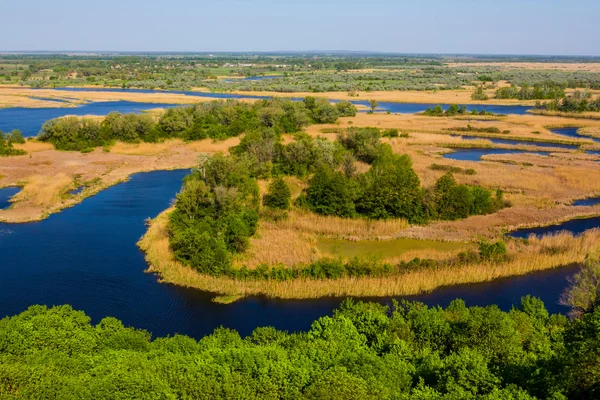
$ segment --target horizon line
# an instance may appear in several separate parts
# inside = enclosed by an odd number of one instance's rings
[[[73,53],[78,54],[137,54],[141,55],[164,54],[200,54],[204,55],[217,54],[242,54],[246,55],[259,54],[272,54],[276,55],[297,54],[320,54],[345,55],[352,54],[375,55],[420,56],[466,56],[507,57],[558,57],[567,58],[571,57],[592,58],[600,58],[600,54],[545,54],[523,53],[469,53],[451,52],[447,53],[425,52],[406,52],[384,51],[354,50],[262,50],[258,51],[248,50],[222,50],[218,51],[202,50],[0,50],[0,54],[69,54]]]

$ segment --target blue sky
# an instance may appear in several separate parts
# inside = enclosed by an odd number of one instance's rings
[[[565,55],[600,55],[600,24],[597,20],[600,13],[600,0],[455,0],[278,0],[104,0],[89,2],[85,0],[14,0],[3,2],[0,29],[0,50],[98,50],[131,51],[259,51],[351,50],[420,53],[546,54]]]

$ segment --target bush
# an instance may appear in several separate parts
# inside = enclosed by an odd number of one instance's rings
[[[336,105],[335,106],[338,112],[340,117],[352,117],[356,116],[357,112],[357,109],[355,105],[348,101],[343,101],[336,103]]]
[[[288,186],[283,179],[279,178],[275,178],[270,184],[268,190],[263,199],[263,205],[272,209],[287,210],[290,208],[291,194],[290,190]]]
[[[484,240],[479,243],[479,254],[482,259],[487,261],[498,262],[505,260],[507,251],[505,243],[503,241],[499,241],[492,243]]]
[[[399,130],[395,128],[391,128],[383,131],[382,135],[383,137],[394,138],[399,136]]]
[[[16,130],[6,135],[0,130],[0,156],[13,156],[24,155],[27,153],[23,150],[14,148],[12,143],[24,143],[24,139],[21,142],[22,136],[18,130]]]

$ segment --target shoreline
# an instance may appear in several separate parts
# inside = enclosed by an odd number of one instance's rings
[[[220,277],[201,274],[175,260],[169,248],[169,240],[166,228],[171,208],[164,211],[148,223],[148,230],[140,239],[137,244],[144,253],[149,268],[145,272],[157,274],[158,282],[196,289],[214,294],[216,302],[229,303],[245,297],[254,295],[285,299],[302,299],[345,296],[356,297],[387,297],[425,293],[441,287],[461,284],[487,282],[498,278],[522,275],[537,271],[552,269],[583,262],[586,254],[597,245],[600,239],[600,231],[596,230],[589,231],[578,237],[563,234],[533,240],[533,246],[538,246],[537,252],[532,247],[520,258],[497,264],[489,263],[468,264],[460,267],[448,267],[440,269],[408,272],[404,274],[385,277],[352,278],[348,277],[334,280],[299,279],[283,281],[263,280],[237,280],[227,277]],[[555,245],[559,242],[569,242],[563,253],[549,254],[544,250]]]
[[[459,90],[425,91],[410,90],[404,91],[397,90],[391,91],[358,92],[353,97],[346,92],[288,92],[266,91],[244,91],[238,90],[218,91],[211,91],[207,88],[195,87],[190,90],[183,90],[149,89],[134,87],[124,89],[116,86],[66,86],[47,88],[33,88],[28,86],[0,85],[0,94],[2,90],[31,91],[35,93],[42,93],[50,91],[61,92],[61,89],[86,89],[86,91],[76,92],[66,92],[77,96],[79,92],[79,98],[74,101],[83,101],[86,93],[101,93],[105,97],[115,98],[117,94],[140,97],[139,102],[152,102],[142,100],[143,96],[149,97],[154,96],[172,96],[178,104],[189,104],[188,100],[193,99],[197,102],[218,99],[209,97],[201,98],[173,92],[178,91],[183,91],[192,93],[219,94],[223,93],[248,97],[251,101],[253,96],[283,97],[304,97],[308,96],[323,97],[334,100],[364,101],[373,99],[382,102],[387,102],[409,104],[441,104],[519,106],[531,106],[535,105],[536,100],[500,99],[491,98],[484,101],[471,99],[472,91],[467,89]],[[135,93],[128,90],[153,90],[157,93]],[[120,91],[102,92],[103,89],[121,89]],[[130,100],[125,97],[117,100]],[[51,93],[49,95],[57,95],[60,93]],[[159,99],[153,102],[161,102]],[[51,106],[40,106],[44,108]],[[67,104],[71,104],[68,100]]]

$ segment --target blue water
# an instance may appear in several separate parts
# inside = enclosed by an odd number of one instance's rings
[[[577,200],[571,205],[575,206],[593,206],[599,204],[600,204],[600,197],[593,197],[595,198],[590,198]]]
[[[17,187],[8,187],[4,188],[0,188],[0,210],[8,208],[11,204],[9,200],[21,190],[21,188]],[[0,250],[1,252],[1,247]]]
[[[137,113],[154,108],[164,108],[177,106],[175,104],[155,103],[143,103],[124,101],[113,101],[109,102],[97,102],[89,103],[73,108],[0,108],[0,131],[8,132],[14,129],[20,129],[25,137],[37,136],[44,122],[51,119],[67,115],[106,115],[113,111],[118,111],[124,113]]]
[[[82,186],[75,189],[69,191],[69,194],[74,195],[80,194],[85,188],[86,187]]]
[[[500,138],[493,138],[470,136],[464,136],[463,134],[462,139],[467,140],[486,140],[490,141],[495,144],[518,145],[532,146],[553,148],[572,149],[578,149],[579,145],[562,144],[547,142],[537,142],[517,140],[506,139]]]
[[[541,236],[549,234],[555,234],[564,231],[569,231],[576,235],[578,235],[589,229],[600,228],[600,217],[591,217],[593,218],[575,219],[558,224],[544,227],[530,228],[517,230],[509,233],[510,236],[520,238],[527,238],[531,235]]]
[[[32,304],[71,304],[74,308],[84,310],[96,323],[104,316],[116,316],[127,325],[149,330],[156,335],[182,333],[198,338],[221,326],[236,329],[243,335],[249,334],[255,327],[271,325],[277,328],[292,331],[306,330],[316,318],[330,313],[342,302],[338,297],[313,300],[278,300],[255,297],[242,300],[230,305],[211,303],[212,295],[201,291],[157,283],[156,277],[143,272],[147,267],[144,257],[135,244],[145,230],[144,220],[157,214],[169,206],[187,172],[180,170],[134,174],[129,181],[110,188],[43,221],[25,224],[0,224],[0,266],[3,278],[0,282],[0,317],[19,313]],[[557,301],[566,284],[566,277],[574,272],[574,268],[564,268],[529,275],[485,283],[444,288],[425,295],[406,297],[411,300],[419,300],[431,305],[447,306],[450,300],[461,297],[470,305],[497,304],[506,311],[528,293],[540,297],[552,312],[567,311]],[[390,299],[378,299],[385,303]]]
[[[469,112],[476,108],[479,111],[483,110],[499,114],[517,114],[522,115],[527,113],[533,107],[521,106],[476,104],[465,106]],[[411,113],[421,112],[429,107],[433,107],[437,104],[421,104],[407,103],[385,102],[380,102],[378,109],[395,113]],[[267,99],[272,96],[265,96],[253,95],[249,92],[243,95],[227,93],[216,93],[185,91],[168,91],[168,93],[184,94],[191,96],[215,98],[225,99],[229,98],[238,99],[244,98],[259,99]],[[129,89],[107,88],[57,88],[57,90],[72,91],[92,91],[115,92],[120,92],[124,90],[131,92],[142,93],[165,93],[165,91],[144,89]],[[368,100],[351,101],[357,105],[368,106]],[[292,97],[293,100],[302,100],[302,98],[296,97]],[[449,104],[443,104],[444,109],[448,108]]]
[[[144,103],[125,101],[113,101],[109,102],[97,102],[89,103],[73,108],[8,108],[0,109],[0,130],[7,132],[16,129],[20,129],[25,137],[37,136],[43,123],[51,119],[67,115],[105,115],[112,111],[118,111],[122,113],[139,112],[154,108],[165,108],[177,106],[176,104],[156,103]],[[434,104],[420,104],[381,102],[378,110],[394,113],[414,113],[423,111]],[[216,98],[223,99],[236,98],[269,99],[271,96],[241,95],[226,93],[212,93],[185,91],[169,91],[169,93],[184,94],[191,96]],[[474,108],[483,109],[497,113],[512,114],[524,114],[530,107],[516,106],[471,105],[466,108],[470,110]],[[108,88],[59,88],[55,90],[68,91],[87,91],[120,92],[124,89]],[[136,89],[125,89],[129,92],[144,93],[165,93],[165,91]],[[368,101],[353,101],[354,104],[368,106]],[[303,98],[291,98],[296,102]],[[447,108],[448,104],[443,106]]]
[[[570,127],[566,128],[562,128],[552,129],[550,131],[553,133],[561,135],[579,139],[583,138],[584,139],[590,139],[599,143],[600,143],[600,139],[588,136],[578,134],[577,132],[579,128],[577,127]]]
[[[444,158],[462,161],[481,161],[481,157],[486,155],[497,154],[518,154],[522,153],[535,154],[546,156],[550,154],[550,152],[537,151],[516,150],[508,149],[486,148],[470,148],[466,149],[452,149],[455,150],[451,153],[447,153],[442,155]]]

